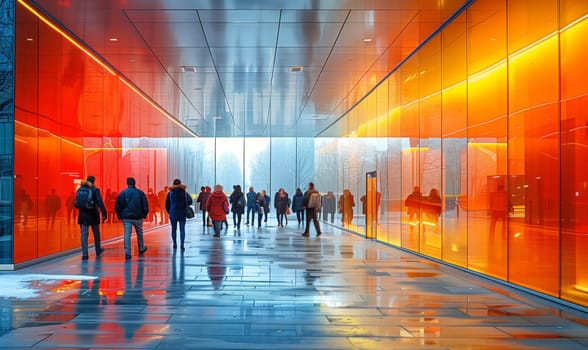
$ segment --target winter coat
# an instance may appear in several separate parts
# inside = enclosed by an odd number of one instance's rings
[[[238,200],[242,197],[246,195],[241,191],[237,192],[236,191],[231,194],[229,201],[231,205],[231,212],[238,214],[244,214],[245,210],[245,206],[242,207],[238,205]]]
[[[185,184],[180,184],[178,185],[173,185],[169,186],[169,192],[166,198],[166,205],[165,203],[166,211],[169,213],[170,219],[175,220],[186,219],[186,207],[193,203],[191,196],[187,193]]]
[[[302,192],[301,191],[297,191],[295,195],[293,196],[292,201],[292,211],[295,212],[301,211],[304,210],[303,205],[303,201],[304,197]]]
[[[289,206],[290,200],[287,193],[285,191],[283,196],[281,196],[278,191],[275,197],[274,204],[275,209],[276,207],[276,213],[279,214],[285,214],[287,209]]]
[[[134,220],[139,219],[144,219],[147,217],[149,210],[148,200],[144,192],[138,189],[134,186],[129,186],[128,188],[120,192],[116,198],[115,207],[115,211],[119,219],[123,220],[126,219]]]
[[[202,211],[206,211],[206,204],[207,200],[210,195],[210,192],[205,191],[201,191],[198,196],[197,201],[199,203],[199,209]]]
[[[210,218],[214,221],[224,221],[226,218],[226,214],[224,208],[225,202],[228,209],[229,203],[226,196],[224,192],[220,191],[215,191],[210,194],[206,203],[206,210]]]
[[[257,195],[258,194],[253,191],[247,193],[246,196],[247,207],[250,208],[256,208],[256,203]]]
[[[94,186],[91,182],[86,181],[82,181],[81,186],[85,187],[89,187],[93,189],[92,194],[93,199],[95,204],[93,208],[79,208],[78,224],[89,225],[96,225],[100,224],[100,213],[102,214],[102,218],[107,218],[107,212],[102,198],[100,192],[99,188]]]

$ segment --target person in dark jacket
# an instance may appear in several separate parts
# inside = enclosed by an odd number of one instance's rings
[[[149,213],[148,199],[144,192],[136,188],[136,180],[132,177],[128,177],[126,181],[128,188],[122,191],[117,195],[115,203],[115,209],[118,219],[122,221],[124,229],[124,243],[125,259],[131,259],[131,239],[132,229],[134,226],[137,239],[138,249],[139,255],[143,255],[147,249],[144,243],[143,232],[143,221]]]
[[[170,186],[165,205],[166,209],[169,215],[171,228],[171,235],[173,243],[173,248],[177,249],[177,229],[178,223],[180,230],[180,246],[182,251],[186,250],[184,244],[185,240],[185,226],[187,218],[186,212],[186,208],[194,202],[186,190],[186,186],[182,184],[180,179],[175,179],[172,186]],[[205,217],[205,212],[202,213]]]
[[[247,194],[246,195],[247,216],[247,220],[245,224],[248,225],[251,223],[251,225],[254,225],[255,221],[255,216],[257,211],[257,205],[256,201],[257,197],[257,193],[254,191],[254,187],[250,186]],[[250,220],[250,213],[252,214],[251,216],[251,222]]]
[[[231,205],[231,211],[233,214],[233,219],[234,227],[238,230],[240,229],[241,219],[244,213],[245,209],[245,205],[242,203],[246,203],[245,196],[241,189],[241,185],[235,185],[234,190],[230,196],[229,201]]]
[[[256,205],[256,210],[258,214],[258,228],[262,227],[261,226],[261,222],[264,215],[268,210],[267,205],[267,203],[265,199],[266,195],[266,191],[262,190],[261,192],[257,193],[255,201]]]
[[[220,237],[220,231],[221,231],[223,222],[226,220],[226,215],[229,204],[226,194],[223,191],[223,186],[219,184],[214,186],[214,191],[210,195],[208,199],[206,204],[206,208],[213,223],[214,232],[214,237]]]
[[[200,192],[196,201],[199,203],[199,209],[201,210],[202,214],[203,223],[203,227],[207,227],[206,203],[208,198],[210,194],[209,187],[207,186],[202,186]]]
[[[302,224],[304,221],[304,211],[303,202],[304,198],[303,193],[300,188],[297,188],[295,194],[292,199],[292,211],[296,213],[297,221],[298,221],[298,225]]]
[[[289,208],[290,199],[289,199],[288,195],[283,188],[280,188],[277,193],[274,200],[274,207],[275,207],[278,220],[278,227],[284,227],[284,223],[287,209]]]
[[[308,190],[304,194],[303,206],[306,211],[306,221],[305,230],[302,236],[308,237],[309,235],[310,221],[313,221],[316,232],[317,237],[322,234],[319,223],[318,218],[318,212],[320,209],[320,200],[317,206],[313,206],[313,204],[310,197],[314,194],[320,198],[320,193],[315,189],[314,185],[311,181],[308,185]]]
[[[264,196],[265,205],[264,216],[264,222],[267,223],[268,213],[269,215],[270,209],[271,198],[264,189],[262,192]]]
[[[88,241],[89,229],[91,226],[93,232],[95,252],[97,257],[101,255],[105,250],[101,247],[100,231],[99,226],[102,220],[103,224],[108,218],[106,209],[98,187],[94,186],[95,178],[94,176],[88,176],[86,180],[81,182],[81,187],[91,188],[92,197],[95,204],[92,208],[88,208],[84,207],[78,208],[78,223],[81,228],[81,238],[82,260],[88,260]],[[101,221],[100,214],[103,216]]]

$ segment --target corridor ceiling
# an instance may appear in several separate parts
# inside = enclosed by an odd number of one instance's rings
[[[464,4],[465,0],[34,0],[35,5],[76,36],[152,99],[198,135],[205,137],[270,137],[318,136],[360,100]]]

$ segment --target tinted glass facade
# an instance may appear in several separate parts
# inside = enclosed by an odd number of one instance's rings
[[[139,188],[155,194],[179,177],[195,195],[202,185],[223,184],[227,192],[234,184],[266,190],[271,197],[281,187],[289,193],[313,180],[321,193],[333,192],[337,202],[333,224],[418,253],[583,306],[588,306],[588,279],[585,232],[587,183],[585,176],[588,74],[585,67],[588,5],[573,0],[511,1],[478,0],[451,20],[344,116],[315,138],[193,137],[140,91],[87,50],[77,46],[75,39],[47,24],[21,5],[16,10],[16,59],[2,52],[2,78],[11,79],[11,63],[16,61],[14,93],[6,97],[15,96],[14,122],[11,104],[2,104],[0,127],[3,134],[1,187],[3,241],[1,263],[18,264],[79,247],[79,228],[70,209],[71,194],[87,175],[95,175],[104,196],[122,190],[127,176],[135,176]],[[105,239],[119,237],[122,227],[113,220],[102,228]],[[11,12],[9,2],[2,2],[3,17]],[[417,201],[407,200],[416,187],[419,194]],[[3,27],[3,36],[10,38],[10,25]],[[368,208],[374,195],[376,212]]]

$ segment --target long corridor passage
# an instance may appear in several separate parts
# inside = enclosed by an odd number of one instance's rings
[[[588,349],[588,315],[438,264],[406,252],[341,231],[322,223],[324,235],[316,237],[312,228],[310,237],[301,236],[302,230],[292,218],[286,228],[278,228],[272,218],[261,228],[246,226],[236,231],[231,222],[220,238],[214,238],[210,227],[203,228],[201,218],[188,222],[186,251],[172,250],[168,225],[152,230],[144,235],[148,250],[141,258],[133,240],[133,259],[125,261],[122,240],[109,242],[103,255],[97,259],[91,252],[90,260],[82,261],[80,254],[74,254],[15,271],[0,273],[0,349],[30,348],[45,349],[126,349],[453,349]]]

